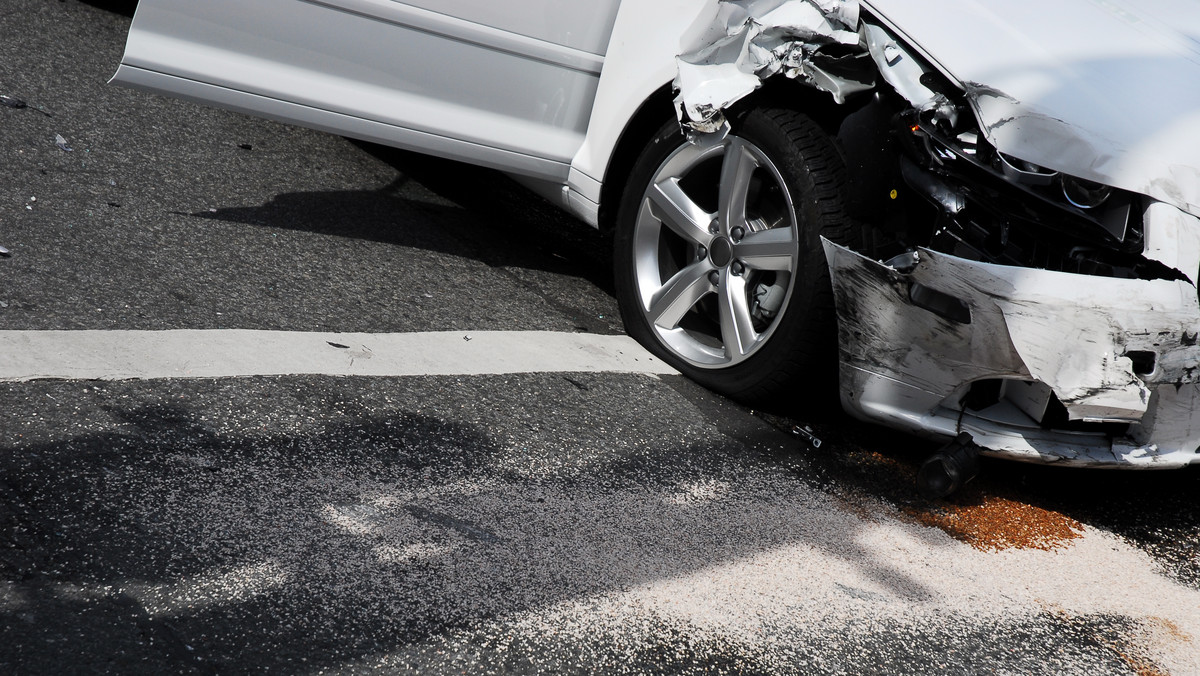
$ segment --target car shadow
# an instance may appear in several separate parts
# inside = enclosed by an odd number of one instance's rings
[[[613,296],[611,236],[579,221],[497,171],[354,140],[356,147],[395,168],[400,176],[382,189],[281,193],[259,206],[224,207],[182,215],[258,226],[336,235],[421,249],[475,259],[491,267],[530,269],[581,278]]]
[[[89,5],[99,9],[117,14],[127,17],[132,17],[138,5],[138,0],[78,0],[83,4]]]

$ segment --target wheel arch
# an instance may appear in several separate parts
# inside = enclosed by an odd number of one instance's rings
[[[622,131],[607,164],[601,187],[601,198],[598,215],[599,226],[602,231],[610,232],[615,229],[618,207],[621,201],[629,175],[641,151],[662,125],[674,116],[673,107],[674,90],[670,82],[662,85],[644,100]]]
[[[606,167],[601,187],[598,226],[603,231],[610,232],[615,228],[618,208],[624,192],[627,180],[638,156],[664,123],[675,117],[674,104],[675,93],[671,83],[665,83],[644,100],[622,130]],[[827,93],[787,78],[776,77],[766,80],[761,88],[734,104],[726,112],[729,119],[735,120],[746,111],[757,106],[789,107],[803,113],[818,123],[831,139],[837,139],[842,122],[858,107],[847,104],[839,104]]]

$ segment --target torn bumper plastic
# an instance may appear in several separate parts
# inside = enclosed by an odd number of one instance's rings
[[[1119,279],[982,263],[922,249],[894,267],[876,262],[826,240],[825,245],[839,317],[842,403],[856,417],[940,438],[968,431],[985,453],[1028,461],[1090,466],[1172,468],[1199,461],[1200,431],[1200,310],[1195,283],[1200,257],[1189,244],[1200,230],[1200,220],[1159,202],[1146,211],[1147,242],[1176,242],[1187,260],[1172,260],[1190,281]]]

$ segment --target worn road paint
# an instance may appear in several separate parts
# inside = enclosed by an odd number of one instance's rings
[[[331,333],[224,329],[212,330],[121,331],[115,330],[46,331],[0,331],[0,381],[24,381],[40,379],[88,379],[111,380],[167,378],[201,378],[300,374],[381,376],[464,375],[542,372],[607,372],[672,374],[676,371],[627,337],[538,331],[503,332]]]

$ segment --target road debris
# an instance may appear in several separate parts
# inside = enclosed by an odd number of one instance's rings
[[[0,257],[11,257],[11,252],[5,246],[0,246]]]
[[[56,134],[55,139],[55,145],[62,150],[66,152],[73,152],[73,148],[69,147],[67,140],[60,134]]]
[[[980,551],[996,552],[1014,549],[1052,551],[1067,549],[1085,536],[1086,529],[1082,523],[1064,514],[984,489],[981,493],[965,496],[952,495],[949,501],[939,501],[935,508],[906,507],[903,511],[921,523],[941,529],[952,537]]]
[[[792,427],[791,431],[793,435],[801,437],[810,444],[816,450],[822,446],[822,440],[816,436],[814,432],[810,426],[804,426],[796,425]]]
[[[917,475],[917,485],[920,492],[927,500],[935,500],[947,497],[975,478],[979,471],[979,454],[971,435],[963,431],[954,440],[924,462]]]
[[[27,109],[36,111],[47,117],[54,117],[53,114],[36,105],[31,105],[21,99],[7,95],[0,95],[0,105],[12,109]]]

